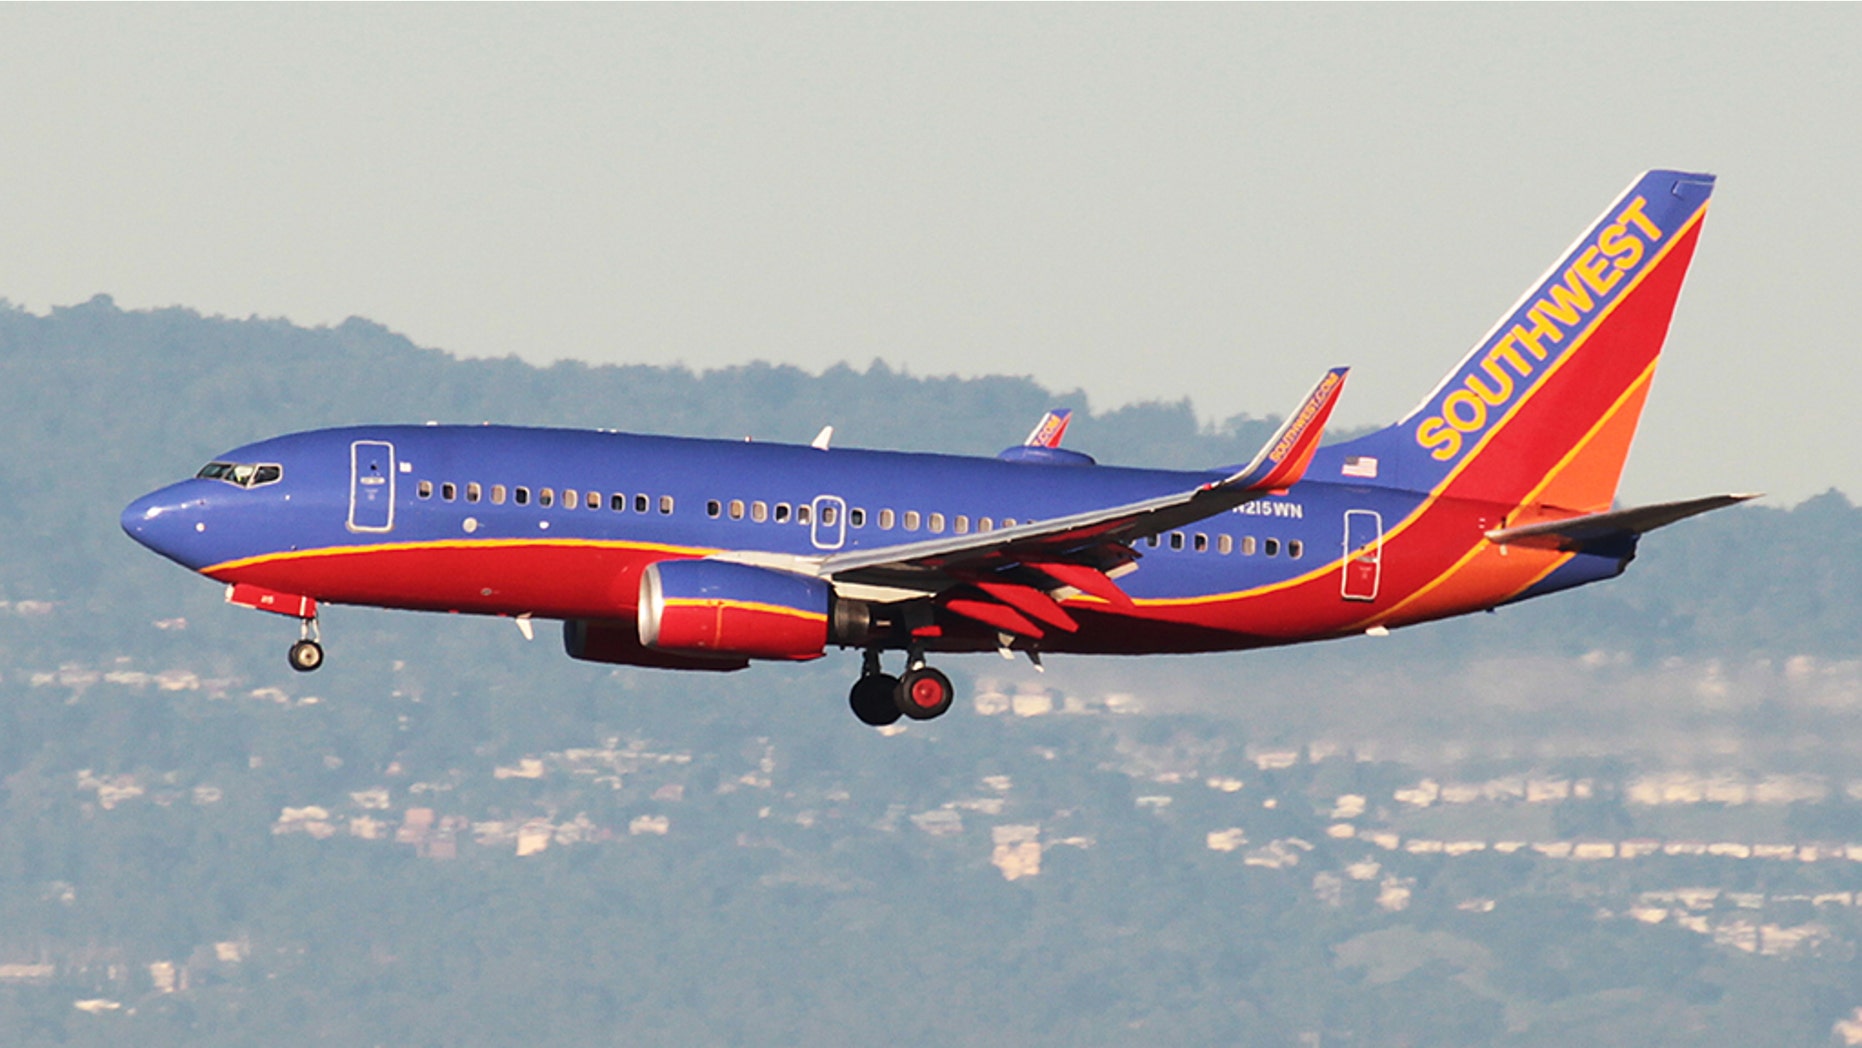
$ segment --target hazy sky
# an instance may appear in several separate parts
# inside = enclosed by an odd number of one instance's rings
[[[1862,317],[1862,10],[1852,6],[1272,6],[0,6],[0,296],[37,311],[109,292],[127,309],[168,305],[329,325],[356,314],[457,354],[720,366],[763,358],[818,369],[879,358],[922,374],[1029,374],[1056,390],[1085,389],[1095,407],[1190,396],[1204,419],[1285,410],[1328,364],[1355,365],[1340,422],[1387,422],[1408,410],[1637,172],[1653,166],[1712,171],[1722,178],[1623,490],[1632,501],[1759,489],[1788,504],[1835,484],[1862,498],[1862,366],[1850,361]]]

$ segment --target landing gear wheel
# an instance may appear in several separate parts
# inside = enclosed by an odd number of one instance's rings
[[[861,722],[870,726],[881,727],[895,723],[902,715],[894,695],[899,683],[898,678],[882,673],[861,676],[853,686],[850,693],[850,705],[855,715]]]
[[[288,655],[288,661],[293,669],[300,672],[310,672],[319,668],[324,660],[324,652],[319,643],[311,640],[301,640],[290,647]]]
[[[931,720],[947,712],[954,699],[954,688],[948,677],[941,672],[928,666],[921,666],[907,672],[895,688],[895,703],[898,710],[914,720]]]

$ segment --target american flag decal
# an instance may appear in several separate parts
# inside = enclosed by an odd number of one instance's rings
[[[1378,474],[1378,459],[1371,456],[1349,456],[1345,460],[1341,470],[1342,475],[1350,477],[1365,478],[1375,478]]]

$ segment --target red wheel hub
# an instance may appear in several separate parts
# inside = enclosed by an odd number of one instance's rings
[[[938,681],[929,677],[922,677],[912,682],[910,689],[910,699],[918,707],[924,709],[932,709],[940,704],[944,697],[944,690]]]

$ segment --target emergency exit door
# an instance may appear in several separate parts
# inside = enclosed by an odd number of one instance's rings
[[[359,441],[352,444],[352,470],[349,513],[346,527],[355,532],[386,532],[392,530],[395,483],[395,453],[391,443],[376,441]]]
[[[1374,511],[1362,510],[1350,510],[1345,513],[1344,549],[1345,553],[1342,593],[1343,600],[1371,601],[1376,598],[1380,586],[1382,526],[1380,514]]]

